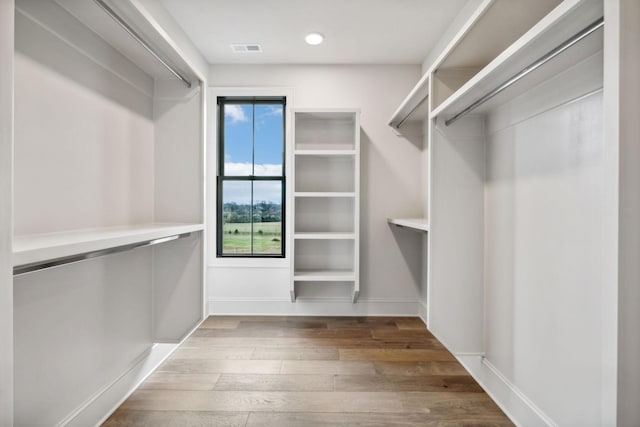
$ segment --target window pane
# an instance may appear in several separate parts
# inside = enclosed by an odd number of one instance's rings
[[[253,198],[254,202],[253,217],[254,226],[253,227],[253,246],[254,254],[282,254],[282,183],[279,181],[254,181],[254,193]]]
[[[222,230],[223,254],[251,254],[251,181],[226,181],[223,183],[222,218]]]
[[[253,104],[223,104],[224,112],[224,175],[229,176],[245,176],[252,175],[253,149]]]
[[[255,129],[254,154],[255,164],[254,168],[256,176],[275,176],[282,175],[283,143],[283,105],[279,104],[267,105],[258,103],[255,107]]]

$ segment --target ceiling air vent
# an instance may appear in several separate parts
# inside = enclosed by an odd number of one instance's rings
[[[261,46],[258,44],[233,44],[232,43],[231,48],[234,53],[261,53],[262,51]]]

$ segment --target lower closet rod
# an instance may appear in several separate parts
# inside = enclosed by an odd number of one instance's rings
[[[445,121],[445,125],[448,126],[489,100],[533,71],[554,58],[600,28],[604,25],[604,18],[601,17],[546,54],[535,61],[480,98],[464,109],[449,119]]]
[[[53,259],[15,266],[13,269],[13,275],[19,275],[66,264],[73,263],[89,259],[118,253],[139,248],[150,246],[190,236],[191,232],[187,233],[179,234],[130,244],[77,254],[67,256]]]

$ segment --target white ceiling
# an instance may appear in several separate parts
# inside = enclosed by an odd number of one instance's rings
[[[159,0],[191,39],[207,60],[213,64],[305,64],[420,64],[467,0],[183,0]],[[261,44],[263,53],[233,53],[230,45],[239,43]],[[310,46],[305,43],[304,36],[313,31],[325,34],[325,42],[318,46]]]

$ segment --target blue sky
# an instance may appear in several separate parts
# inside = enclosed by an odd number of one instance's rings
[[[252,140],[255,159],[255,166],[254,175],[263,175],[267,176],[280,175],[282,170],[282,155],[283,133],[282,121],[283,105],[277,105],[226,104],[225,109],[225,169],[226,175],[240,175],[251,174],[252,154]],[[251,197],[250,187],[248,183],[234,183],[226,182],[224,192],[224,202],[250,203]],[[263,200],[275,202],[281,202],[281,182],[262,182],[254,188],[254,201]]]

